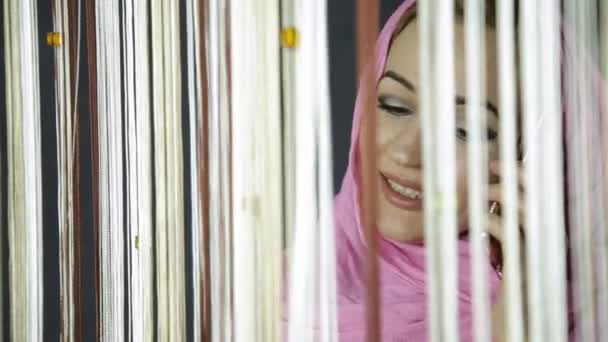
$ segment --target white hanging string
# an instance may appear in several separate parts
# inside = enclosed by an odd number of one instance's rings
[[[541,189],[540,184],[541,180],[540,169],[539,131],[536,125],[539,120],[540,113],[539,92],[540,77],[539,72],[539,61],[538,8],[536,2],[523,2],[522,6],[520,40],[521,38],[522,60],[521,72],[522,78],[523,101],[525,152],[527,157],[525,172],[527,201],[526,206],[527,219],[525,224],[533,229],[526,229],[527,279],[529,329],[528,338],[532,341],[544,341],[545,333],[542,322],[543,306],[542,289],[542,281],[541,277],[543,273],[542,265],[543,247],[541,241],[540,193]]]
[[[107,203],[107,158],[106,118],[105,113],[107,105],[105,81],[106,83],[106,65],[104,56],[105,52],[104,48],[106,39],[102,33],[102,29],[105,25],[103,8],[100,2],[95,2],[96,30],[96,40],[99,45],[96,58],[98,67],[97,74],[98,107],[99,167],[99,217],[100,235],[99,239],[101,244],[100,249],[100,283],[101,288],[100,301],[101,312],[100,335],[103,342],[105,335],[110,333],[111,321],[111,303],[107,298],[112,287],[108,286],[107,274],[103,272],[109,268],[107,256],[107,250],[109,243],[108,231],[106,227],[107,223],[107,210],[103,210]]]
[[[320,342],[338,342],[337,301],[336,257],[335,232],[333,198],[333,180],[331,126],[331,114],[329,68],[329,39],[327,5],[327,0],[317,0],[314,7],[318,14],[314,16],[315,37],[316,67],[315,72],[317,84],[318,117],[317,122],[318,137],[319,189],[318,199],[319,213],[319,278],[320,286],[319,293],[320,310],[319,314],[320,326]]]
[[[315,13],[310,1],[294,2],[295,11],[300,14],[296,19],[296,27],[300,28],[301,40],[295,60],[295,94],[299,95],[294,99],[295,109],[296,144],[295,149],[295,180],[308,180],[295,183],[295,212],[293,234],[294,243],[290,243],[292,250],[289,262],[289,297],[288,312],[289,322],[287,332],[289,342],[302,341],[313,341],[315,320],[314,308],[316,303],[314,291],[316,286],[315,261],[318,256],[316,252],[318,228],[316,199],[317,195],[317,187],[309,184],[316,184],[315,155],[315,147],[316,135],[315,122],[318,114],[316,106],[318,101],[314,98],[316,82],[310,69],[314,70],[314,28],[309,25],[314,21]],[[312,98],[305,98],[309,93]]]
[[[72,182],[73,171],[72,134],[73,129],[71,104],[73,97],[71,93],[70,60],[69,55],[71,39],[71,34],[68,23],[67,5],[66,1],[56,1],[54,8],[54,31],[62,35],[62,44],[55,49],[57,70],[55,83],[56,101],[56,116],[55,120],[57,136],[57,147],[58,161],[57,165],[58,183],[58,197],[59,239],[60,243],[59,254],[60,282],[62,341],[71,341],[74,337],[73,288],[72,255],[74,223],[73,198],[74,190]]]
[[[141,78],[136,81],[138,74],[135,69],[136,60],[145,66],[148,61],[147,59],[139,60],[135,59],[136,49],[134,40],[147,40],[145,37],[146,31],[143,31],[144,37],[136,36],[136,30],[134,18],[134,7],[137,3],[131,0],[122,2],[121,8],[122,14],[121,30],[123,39],[122,49],[123,69],[124,105],[126,157],[127,227],[128,246],[126,251],[127,259],[127,275],[129,340],[144,341],[146,334],[146,322],[146,310],[150,310],[151,302],[145,302],[145,285],[152,287],[151,281],[146,282],[140,250],[140,236],[150,234],[150,224],[142,228],[143,220],[151,215],[150,206],[144,207],[145,198],[141,196],[143,192],[141,186],[147,184],[140,181],[140,177],[149,181],[149,176],[143,169],[140,173],[141,168],[149,171],[149,154],[140,155],[140,144],[149,145],[149,140],[140,140],[138,134],[140,126],[137,120],[148,119],[149,112],[138,111],[136,104],[139,95],[147,98],[148,83],[141,83]],[[144,93],[136,93],[137,88],[144,89]],[[147,339],[151,338],[149,331]]]
[[[225,153],[228,151],[232,152],[231,127],[232,110],[230,100],[232,93],[231,81],[230,76],[232,72],[231,57],[229,53],[231,49],[230,32],[232,25],[230,18],[230,9],[233,3],[229,0],[223,2],[220,13],[219,28],[220,37],[225,43],[218,45],[220,60],[228,64],[226,68],[220,69],[220,92],[226,96],[220,97],[219,116],[217,123],[219,155],[220,192],[220,206],[219,211],[221,223],[218,227],[223,238],[221,246],[223,263],[221,264],[224,278],[224,287],[222,295],[222,303],[225,307],[224,312],[225,325],[223,331],[225,338],[230,339],[234,338],[235,323],[234,318],[234,294],[232,290],[234,286],[234,237],[234,225],[232,213],[233,178],[231,163],[232,159],[230,153]]]
[[[477,0],[465,2],[465,30],[466,64],[467,131],[468,163],[468,190],[469,196],[468,203],[473,279],[472,300],[474,337],[476,341],[490,341],[490,304],[488,286],[487,268],[488,260],[486,251],[488,247],[484,234],[488,224],[487,215],[487,179],[488,151],[484,144],[486,140],[487,122],[485,104],[486,100],[485,79],[485,7],[482,1]]]
[[[6,50],[7,111],[8,165],[8,211],[9,261],[12,340],[42,340],[43,327],[42,316],[43,309],[42,286],[42,228],[41,177],[40,106],[39,102],[38,45],[37,35],[38,29],[36,3],[32,1],[6,1],[4,14]]]
[[[337,341],[336,285],[335,272],[335,249],[332,196],[330,131],[327,42],[326,5],[324,1],[295,2],[295,12],[301,14],[296,19],[296,27],[300,29],[301,42],[297,48],[295,62],[294,110],[296,131],[295,168],[295,179],[310,181],[295,183],[295,217],[291,258],[289,269],[289,316],[288,337],[289,341]]]
[[[232,299],[231,295],[232,281],[231,276],[232,272],[231,245],[231,218],[229,214],[230,174],[227,164],[228,157],[226,151],[231,151],[226,122],[230,115],[228,104],[230,93],[227,76],[230,67],[226,53],[228,46],[227,31],[227,2],[223,0],[209,1],[209,19],[208,24],[210,53],[208,61],[209,81],[209,153],[210,231],[211,291],[212,341],[217,342],[232,338]]]
[[[4,14],[7,66],[6,71],[7,95],[8,167],[8,209],[9,261],[12,340],[42,340],[43,327],[42,316],[43,309],[42,286],[42,259],[41,178],[39,81],[38,66],[37,13],[35,1],[6,1]]]
[[[260,170],[256,168],[256,149],[261,147],[255,141],[257,128],[264,114],[258,106],[257,98],[269,95],[264,92],[264,85],[259,83],[262,62],[259,58],[259,51],[264,45],[263,37],[259,36],[259,25],[257,21],[256,5],[249,3],[230,7],[231,28],[230,32],[231,66],[232,84],[230,101],[231,105],[231,119],[233,136],[230,153],[234,167],[232,171],[232,197],[234,230],[232,234],[234,251],[234,341],[257,340],[256,307],[263,305],[263,298],[258,298],[256,273],[262,270],[256,269],[256,243],[255,224],[258,219],[256,209],[260,204],[258,183],[261,177]],[[244,59],[243,50],[248,52]]]
[[[594,224],[598,233],[596,241],[598,245],[599,251],[597,258],[599,264],[597,273],[598,283],[598,297],[597,301],[598,311],[598,321],[605,322],[608,318],[608,199],[608,182],[606,178],[608,175],[608,159],[604,153],[598,153],[594,159],[596,172],[595,176],[598,181],[597,191],[596,210],[597,218]],[[606,110],[606,99],[608,94],[605,82],[597,85],[598,102],[597,117],[600,124],[594,125],[598,141],[596,147],[601,151],[605,151],[608,147],[608,121],[604,114]],[[599,68],[604,76],[602,80],[606,79],[608,72],[608,6],[604,3],[598,3],[600,16],[598,17],[600,26],[598,60],[600,65]],[[598,339],[603,340],[608,339],[608,325],[601,324],[598,328]]]
[[[231,99],[233,139],[232,161],[233,169],[234,278],[235,292],[234,305],[235,335],[236,341],[280,341],[282,259],[282,235],[283,225],[282,200],[280,80],[280,62],[277,50],[279,46],[279,2],[268,2],[263,6],[256,5],[231,7],[232,95]],[[241,51],[250,51],[246,56]]]
[[[295,84],[295,60],[297,52],[296,46],[290,47],[286,46],[281,50],[281,78],[283,121],[283,165],[284,187],[284,197],[283,202],[285,223],[284,230],[284,240],[287,242],[293,241],[293,235],[295,204],[295,186],[296,182],[295,177],[295,128],[295,98],[296,94],[294,90]],[[295,42],[297,46],[298,40],[298,30],[295,26],[295,16],[294,1],[290,0],[288,1],[280,1],[281,11],[281,26],[283,30],[293,30]]]
[[[427,253],[427,284],[429,291],[430,341],[458,341],[458,314],[456,277],[457,267],[456,241],[457,237],[456,222],[455,142],[454,129],[455,125],[454,110],[454,41],[453,36],[454,14],[453,3],[449,1],[430,1],[419,3],[420,23],[421,65],[421,111],[423,135],[423,157],[425,168],[424,186],[425,192],[425,245]]]
[[[168,173],[167,168],[165,115],[166,103],[165,105],[164,87],[168,86],[164,70],[164,34],[163,30],[165,23],[163,14],[162,1],[150,1],[151,13],[151,35],[156,38],[152,40],[151,48],[152,54],[153,115],[154,157],[155,182],[154,187],[156,201],[155,210],[156,217],[155,228],[156,268],[157,324],[156,328],[158,340],[169,340],[169,312],[167,274],[168,276],[167,235],[169,220],[167,211],[168,191],[167,186]]]
[[[419,22],[420,62],[420,83],[421,107],[423,146],[423,157],[425,169],[430,171],[425,173],[423,186],[425,193],[424,217],[425,229],[425,240],[427,271],[427,277],[429,317],[429,341],[434,342],[442,341],[441,326],[441,295],[439,286],[441,282],[440,278],[441,272],[438,263],[437,249],[435,239],[437,227],[435,211],[432,205],[437,199],[435,185],[435,176],[432,171],[437,167],[433,156],[434,136],[432,114],[435,110],[433,106],[433,87],[431,83],[433,72],[431,59],[435,50],[431,40],[433,32],[432,17],[434,1],[418,3],[418,9],[420,17]]]
[[[123,163],[123,125],[121,113],[122,100],[120,66],[119,3],[115,0],[96,3],[97,40],[100,46],[97,50],[98,79],[100,159],[100,202],[101,248],[102,324],[102,340],[121,341],[125,340],[124,331],[124,280],[124,260]]]
[[[589,138],[593,101],[591,89],[589,82],[592,78],[589,68],[589,49],[592,42],[589,22],[589,18],[592,14],[588,1],[564,2],[564,11],[568,24],[566,33],[575,40],[566,51],[565,57],[567,68],[567,103],[569,116],[568,120],[567,143],[570,158],[568,164],[569,185],[572,189],[569,195],[571,236],[572,246],[572,266],[574,282],[574,296],[576,304],[576,320],[577,338],[582,341],[591,341],[596,340],[596,331],[597,321],[594,308],[593,259],[593,250],[592,241],[598,237],[592,235],[590,194],[591,189],[590,164],[591,159]]]
[[[205,81],[200,79],[201,70],[200,59],[200,47],[199,24],[201,15],[197,1],[189,0],[186,4],[186,15],[187,49],[188,95],[189,111],[188,116],[189,120],[190,168],[190,188],[188,193],[191,197],[191,244],[192,252],[190,256],[192,264],[191,268],[192,280],[191,286],[192,290],[193,326],[192,336],[195,341],[201,341],[202,334],[200,322],[203,318],[201,304],[201,284],[203,277],[202,273],[201,257],[204,253],[201,244],[201,238],[203,230],[202,213],[203,208],[199,207],[200,200],[199,187],[199,171],[205,161],[199,161],[199,142],[206,137],[201,136],[201,126],[202,115],[205,115],[202,100],[201,83]]]
[[[600,67],[605,78],[608,73],[608,7],[605,3],[600,3],[599,7],[600,13],[600,27],[601,31],[600,38],[600,44],[601,52]]]
[[[140,0],[135,0],[133,7],[134,34],[136,38],[134,42],[135,95],[137,178],[138,223],[135,236],[131,238],[130,244],[135,246],[133,264],[136,272],[133,276],[137,281],[135,288],[137,300],[141,301],[138,310],[133,312],[133,318],[137,322],[133,330],[133,341],[152,341],[155,328],[153,320],[153,232],[152,221],[153,217],[152,198],[152,161],[150,157],[152,152],[152,137],[149,74],[151,68],[149,64],[149,33],[148,29],[149,21],[148,16],[134,14],[139,13],[148,13],[149,7],[148,1]]]
[[[566,234],[563,186],[563,142],[561,90],[561,65],[560,61],[561,41],[560,2],[556,0],[542,0],[538,2],[539,39],[539,72],[543,79],[540,85],[540,113],[545,126],[542,130],[539,159],[541,170],[539,194],[552,194],[547,198],[540,198],[540,227],[529,225],[526,233],[532,230],[539,232],[538,246],[530,245],[533,249],[542,245],[541,268],[542,282],[543,306],[544,310],[543,317],[546,333],[545,340],[564,342],[568,339],[567,325],[566,280],[566,247],[565,240]],[[529,111],[526,115],[526,132],[528,136],[527,144],[534,143],[529,137],[540,133],[530,131],[537,125]],[[533,175],[530,181],[535,180]],[[527,187],[531,191],[535,190]]]
[[[598,340],[604,340],[608,335],[608,326],[599,322],[605,322],[608,317],[608,272],[607,267],[608,259],[607,255],[605,195],[606,191],[605,170],[605,153],[598,153],[598,149],[602,150],[602,136],[605,136],[605,128],[601,126],[605,121],[605,97],[603,97],[604,78],[600,78],[599,71],[602,67],[597,67],[596,63],[601,62],[600,51],[600,29],[598,21],[599,6],[605,7],[604,3],[599,3],[592,1],[584,1],[581,5],[580,15],[584,15],[585,19],[580,22],[584,25],[579,36],[583,47],[579,52],[580,63],[585,68],[583,72],[585,83],[582,90],[583,106],[580,110],[582,116],[581,121],[585,134],[585,146],[593,146],[585,151],[588,174],[584,175],[588,178],[589,187],[587,193],[588,197],[590,230],[587,236],[592,268],[591,288],[595,314],[597,324],[595,333]]]
[[[208,182],[210,195],[209,207],[210,241],[210,283],[211,321],[212,342],[219,342],[223,340],[222,328],[224,327],[223,308],[221,294],[222,285],[221,272],[221,262],[219,228],[220,223],[219,216],[219,190],[217,186],[219,182],[219,173],[218,166],[219,162],[218,141],[216,129],[218,120],[220,116],[219,107],[221,93],[219,69],[227,63],[220,63],[219,56],[220,45],[221,41],[219,29],[219,1],[208,1],[209,17],[206,29],[209,41],[209,51],[207,63],[209,67],[209,138],[209,178]]]
[[[170,194],[172,195],[171,202],[172,206],[171,210],[172,218],[170,229],[172,239],[169,247],[172,259],[171,271],[172,281],[170,290],[172,302],[171,318],[172,322],[172,341],[185,341],[185,324],[186,320],[184,267],[185,263],[184,234],[184,199],[183,162],[182,101],[181,71],[180,34],[180,4],[172,1],[169,7],[170,19],[170,34],[168,38],[171,45],[167,46],[171,59],[166,60],[167,64],[166,69],[171,77],[170,99],[171,107],[167,108],[167,116],[173,119],[169,141],[173,143],[168,150],[172,172]]]
[[[500,126],[499,137],[501,161],[501,181],[503,189],[503,201],[501,207],[504,232],[504,242],[502,246],[504,261],[510,272],[504,281],[506,297],[510,299],[506,303],[505,330],[507,341],[520,341],[524,339],[523,324],[521,275],[520,240],[518,213],[517,154],[517,116],[515,50],[515,13],[513,0],[500,0],[497,9],[498,68],[499,78],[499,98]]]
[[[534,341],[545,340],[566,341],[567,335],[565,253],[565,231],[563,197],[563,175],[562,138],[561,95],[560,62],[559,57],[561,36],[557,2],[543,1],[539,3],[524,3],[522,10],[522,28],[521,35],[523,52],[522,74],[524,97],[524,134],[527,160],[525,173],[527,200],[526,244],[527,250],[527,263],[528,315],[530,319],[529,338]],[[544,193],[552,193],[546,198],[540,195]]]

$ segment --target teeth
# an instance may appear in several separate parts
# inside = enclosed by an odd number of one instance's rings
[[[409,198],[414,199],[421,199],[422,197],[422,193],[418,191],[408,187],[405,187],[395,182],[388,179],[387,180],[388,184],[390,188],[402,195]]]

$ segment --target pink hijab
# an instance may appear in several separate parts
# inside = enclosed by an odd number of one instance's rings
[[[354,112],[348,167],[340,191],[335,198],[336,244],[337,254],[338,332],[340,341],[365,341],[366,335],[365,278],[364,278],[366,253],[359,214],[359,172],[360,166],[359,147],[360,125],[364,114],[362,101],[364,92],[375,91],[376,84],[369,85],[361,84]],[[426,266],[424,257],[425,249],[423,244],[402,242],[381,238],[378,247],[379,258],[381,323],[383,341],[427,341],[427,293],[425,280]],[[471,340],[472,317],[471,298],[471,272],[469,246],[467,240],[459,240],[458,245],[458,274],[459,329],[462,342]],[[405,13],[414,7],[415,0],[405,0],[390,18],[381,32],[376,47],[375,80],[377,84],[383,73],[393,35]],[[499,280],[488,263],[492,301],[496,299]]]

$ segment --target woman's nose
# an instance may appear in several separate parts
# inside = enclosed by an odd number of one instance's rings
[[[422,145],[421,128],[419,122],[414,125],[409,126],[399,132],[392,143],[390,148],[392,157],[399,165],[410,167],[422,167]]]

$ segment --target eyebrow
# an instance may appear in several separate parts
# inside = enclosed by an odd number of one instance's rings
[[[396,72],[392,70],[388,70],[383,74],[382,78],[389,78],[397,82],[403,86],[411,91],[416,92],[416,88],[411,82],[401,75]],[[486,108],[490,111],[495,115],[498,116],[498,110],[496,106],[490,101],[486,101]],[[462,105],[466,105],[467,102],[465,97],[460,95],[456,95],[456,104]]]
[[[414,92],[416,91],[416,89],[412,83],[396,72],[391,70],[387,70],[383,75],[382,78],[389,78],[399,83],[406,88]]]

